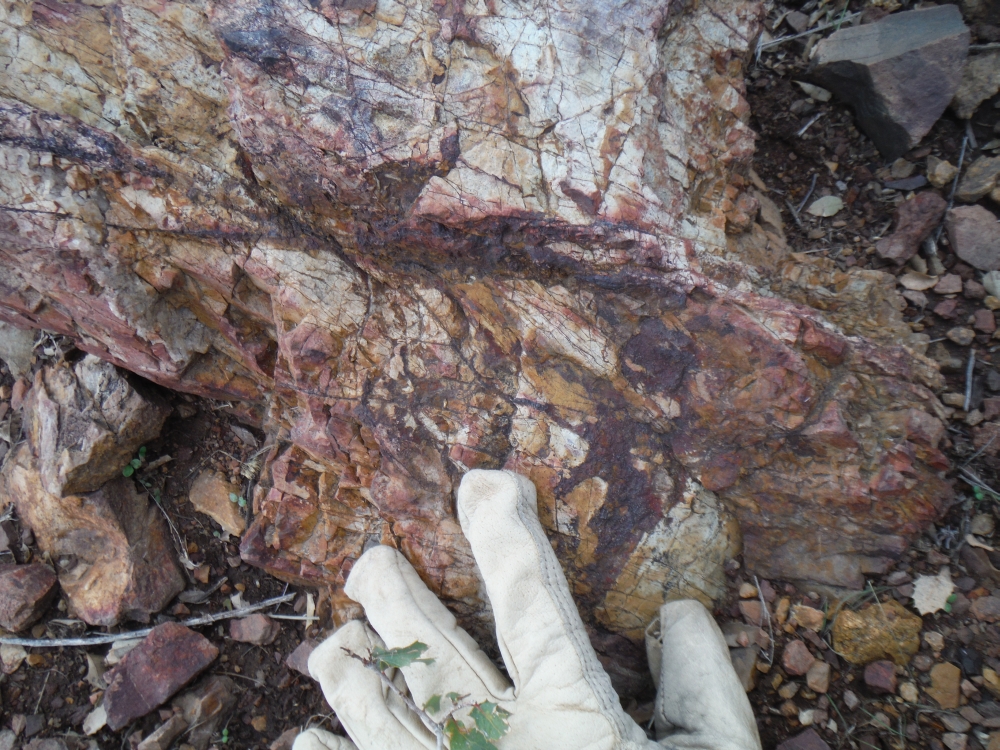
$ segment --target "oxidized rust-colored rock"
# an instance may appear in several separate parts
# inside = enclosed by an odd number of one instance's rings
[[[833,645],[837,653],[853,664],[864,665],[876,660],[887,658],[893,660],[896,664],[905,665],[920,648],[920,631],[923,625],[922,619],[911,613],[894,599],[880,604],[871,605],[859,611],[843,610],[837,615],[832,627]]]
[[[118,665],[104,674],[104,679],[108,686],[104,694],[104,706],[107,712],[109,728],[116,731],[135,719],[141,717],[161,705],[209,665],[218,656],[218,649],[203,636],[177,623],[166,623],[156,627],[140,644],[126,654]]]
[[[158,436],[170,410],[160,399],[139,393],[114,366],[93,356],[87,356],[75,365],[57,364],[38,371],[24,405],[28,438],[37,461],[42,482],[47,492],[60,497],[96,491],[109,480],[117,478],[142,444]]]
[[[929,190],[918,194],[911,200],[905,201],[899,205],[894,214],[894,233],[876,243],[876,250],[883,259],[892,260],[901,265],[915,255],[921,244],[926,238],[940,223],[947,205],[946,201],[935,192]],[[936,289],[940,293],[946,292]]]
[[[0,627],[10,631],[17,632],[26,628],[38,620],[57,594],[56,576],[48,566],[40,564],[18,565],[0,565]]]
[[[896,691],[897,681],[895,670],[895,665],[892,661],[884,660],[880,660],[868,664],[865,668],[864,673],[864,680],[866,685],[876,693],[882,693],[895,694]]]
[[[266,645],[272,643],[280,632],[280,627],[278,623],[262,613],[254,613],[242,618],[233,619],[230,623],[230,636],[233,640],[250,643],[257,645]]]
[[[940,378],[896,308],[891,275],[851,271],[791,256],[772,206],[753,193],[743,175],[753,151],[742,64],[763,17],[761,2],[708,0],[682,8],[659,0],[553,6],[543,0],[453,10],[427,0],[382,9],[243,0],[159,4],[128,0],[115,8],[25,2],[0,96],[0,318],[71,335],[81,348],[171,388],[266,406],[270,452],[240,549],[245,559],[291,581],[329,588],[336,621],[360,614],[341,590],[353,562],[369,543],[394,544],[478,636],[491,629],[474,561],[454,515],[453,492],[466,469],[507,467],[536,483],[541,514],[592,635],[610,661],[645,668],[638,643],[665,598],[694,596],[706,602],[724,591],[723,563],[741,550],[756,574],[856,587],[889,565],[950,502],[936,396]]]
[[[792,639],[785,645],[782,655],[782,666],[787,674],[795,676],[801,676],[807,674],[816,661],[816,659],[802,640]]]
[[[167,527],[157,507],[137,492],[133,480],[119,476],[94,492],[60,497],[50,493],[43,487],[40,472],[27,444],[22,444],[11,457],[0,476],[0,495],[13,502],[22,521],[32,529],[39,546],[57,564],[59,581],[74,614],[91,625],[113,625],[126,617],[147,622],[150,614],[159,611],[185,587]]]

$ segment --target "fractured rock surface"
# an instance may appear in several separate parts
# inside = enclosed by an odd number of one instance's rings
[[[340,591],[352,564],[370,542],[396,545],[467,623],[484,623],[488,612],[470,551],[454,515],[453,492],[465,469],[506,467],[529,475],[538,488],[539,511],[602,653],[622,653],[637,641],[665,598],[721,594],[724,562],[744,548],[749,566],[762,575],[855,587],[888,564],[950,501],[935,388],[940,379],[894,308],[890,278],[876,272],[845,272],[790,256],[780,231],[740,174],[753,151],[741,65],[763,17],[759,2],[706,1],[689,8],[661,0],[627,4],[530,1],[318,4],[240,0],[182,3],[123,0],[111,8],[16,0],[4,20],[19,49],[0,86],[0,264],[0,318],[73,336],[81,348],[169,387],[218,398],[266,402],[270,455],[241,547],[244,558],[288,580],[331,587],[336,619],[358,613]]]
[[[62,497],[49,493],[42,485],[41,473],[28,445],[23,443],[10,458],[0,478],[0,493],[13,502],[21,519],[34,531],[39,547],[49,554],[58,567],[59,582],[75,615],[91,625],[113,625],[126,617],[147,622],[151,613],[158,612],[185,587],[167,527],[157,507],[136,491],[133,481],[120,476],[94,492]]]
[[[90,354],[73,367],[66,365],[48,366],[37,373],[25,404],[27,432],[45,490],[58,497],[96,491],[108,481],[121,475],[122,470],[142,444],[157,437],[170,409],[154,397],[139,394],[114,366]]]

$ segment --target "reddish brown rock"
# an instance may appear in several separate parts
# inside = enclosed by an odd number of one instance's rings
[[[988,421],[993,420],[1000,416],[1000,398],[996,397],[984,399],[982,408],[984,419]]]
[[[954,274],[943,275],[933,289],[937,294],[957,294],[963,292],[963,281],[960,275]],[[912,202],[916,202],[915,201],[906,201],[897,211],[897,217],[902,208]],[[944,205],[942,202],[942,209],[938,217],[938,222],[943,215]],[[933,193],[925,193],[921,195],[937,195]],[[916,249],[919,247],[919,242]]]
[[[788,675],[799,676],[807,674],[816,660],[803,641],[796,639],[792,639],[785,646],[782,656],[782,666]]]
[[[280,625],[265,614],[255,613],[245,617],[231,620],[230,625],[230,636],[233,640],[250,643],[257,645],[266,645],[272,643],[280,632]]]
[[[884,660],[880,660],[871,663],[866,666],[864,672],[864,676],[865,684],[872,690],[877,693],[886,693],[893,694],[896,692],[897,680],[895,670],[895,665],[892,661]]]
[[[308,667],[308,659],[311,654],[320,643],[312,639],[306,639],[299,644],[289,655],[286,660],[286,664],[289,668],[309,677],[311,677]]]
[[[878,241],[875,249],[882,258],[894,261],[901,265],[915,255],[923,241],[940,223],[947,205],[946,201],[934,191],[929,190],[918,194],[913,199],[902,202],[894,213],[894,233]],[[961,277],[952,275],[941,278],[934,290],[941,294],[958,293],[962,291]]]
[[[981,271],[1000,270],[1000,222],[989,210],[979,205],[955,207],[949,211],[945,223],[952,249],[964,261]]]
[[[739,608],[742,615],[747,623],[757,626],[762,624],[764,616],[764,611],[760,602],[756,600],[739,601]]]
[[[16,565],[0,565],[0,627],[13,632],[21,631],[38,620],[57,594],[56,576],[48,566],[40,564]]]
[[[179,624],[166,623],[157,627],[137,646],[126,654],[114,668],[105,673],[104,678],[108,686],[104,694],[104,704],[108,717],[108,726],[115,731],[160,706],[208,666],[218,655],[218,649],[203,636]]]
[[[994,333],[997,327],[994,312],[987,309],[979,309],[974,314],[974,328],[979,331],[990,334]]]
[[[969,611],[977,620],[993,623],[1000,620],[1000,597],[990,596],[985,596],[977,598],[973,601]]]
[[[840,29],[815,46],[812,74],[816,82],[854,105],[859,125],[887,159],[895,159],[915,146],[931,128],[952,100],[961,82],[970,36],[957,5],[935,7],[892,14],[875,23]]]
[[[92,625],[113,625],[126,617],[148,622],[150,614],[159,611],[184,588],[184,580],[178,567],[168,529],[159,509],[137,490],[133,481],[119,476],[94,492],[60,497],[50,493],[43,487],[39,470],[28,446],[24,443],[9,459],[0,478],[0,494],[14,501],[20,517],[33,531],[39,547],[57,563],[59,582],[75,615]]]

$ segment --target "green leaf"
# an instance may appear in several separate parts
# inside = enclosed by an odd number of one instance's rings
[[[449,692],[446,696],[454,705],[460,702],[464,696],[456,692]]]
[[[236,503],[238,501],[239,497],[239,496],[234,493],[230,492],[229,494],[229,498],[230,502]]]
[[[426,644],[416,641],[408,646],[391,649],[384,649],[377,647],[372,650],[372,659],[377,662],[379,669],[398,668],[405,667],[417,662],[431,664],[435,660],[419,658],[429,648]]]
[[[138,450],[138,454],[140,458],[144,458],[147,450],[145,446],[141,446]]]
[[[981,488],[974,486],[973,491],[974,495],[977,500],[981,501],[985,498],[985,494]]]
[[[506,719],[510,714],[496,704],[488,701],[474,707],[470,714],[479,730],[488,738],[492,740],[499,740],[508,730]]]
[[[424,705],[423,708],[426,712],[435,714],[441,711],[441,703],[442,695],[432,695]]]
[[[239,497],[237,503],[238,501],[238,506],[241,508],[245,508],[247,505],[247,501],[244,497]]]
[[[127,477],[131,477],[135,472],[135,468],[130,463],[124,467],[122,472],[123,476]]]
[[[449,736],[451,750],[495,750],[495,745],[477,728],[467,729],[459,724],[453,719],[449,719],[445,725],[445,733]]]
[[[135,458],[130,461],[130,465],[135,469],[138,469],[141,465],[141,460],[137,458]]]

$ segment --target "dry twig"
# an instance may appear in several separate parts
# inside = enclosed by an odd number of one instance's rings
[[[56,647],[86,647],[113,643],[117,641],[145,638],[154,628],[145,628],[140,630],[124,632],[116,634],[102,634],[60,639],[28,639],[13,637],[0,637],[0,644],[35,648]],[[286,594],[235,610],[210,614],[184,620],[180,624],[190,628],[211,624],[218,621],[239,617],[293,599],[296,594]]]

